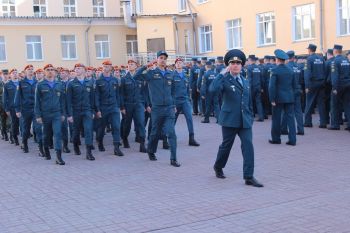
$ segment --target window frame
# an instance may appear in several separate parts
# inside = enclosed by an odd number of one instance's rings
[[[14,2],[13,4],[9,2],[12,0],[9,0],[8,1],[8,3],[3,3],[3,0],[1,0],[1,3],[0,3],[2,10],[2,15],[3,17],[16,17],[17,15],[17,13],[16,0],[13,0]],[[11,11],[10,9],[12,5],[14,8],[14,15],[11,14]],[[6,11],[4,11],[3,10],[4,5],[5,7],[6,5],[8,10]],[[8,15],[5,16],[5,12],[8,14],[9,12],[10,14]]]
[[[130,54],[133,55],[138,53],[138,46],[137,35],[133,35],[131,36],[136,36],[136,39],[127,39],[126,37],[126,46],[128,43],[132,45],[131,46],[132,53],[129,53],[127,50],[127,54],[130,55]],[[136,47],[136,52],[134,52],[134,48]],[[129,36],[131,35],[127,35],[125,36]],[[126,47],[127,49],[127,46]]]
[[[61,42],[61,46],[62,60],[67,61],[78,60],[78,56],[77,45],[76,35],[72,34],[65,34],[63,35],[64,34],[60,35]],[[75,50],[75,58],[70,57],[70,52],[69,48],[71,47],[69,46],[67,47],[67,51],[66,51],[69,56],[69,57],[65,58],[64,59],[63,52],[63,44],[68,44],[66,45],[73,44],[74,44]],[[63,41],[63,36],[72,36],[74,37],[74,41]]]
[[[6,47],[6,43],[5,36],[1,35],[0,34],[0,38],[3,38],[3,42],[2,43],[0,39],[0,46],[3,46],[4,48],[4,58],[5,58],[4,60],[0,60],[0,63],[7,63],[7,56]]]
[[[341,31],[341,16],[340,11],[344,8],[339,6],[341,5],[340,2],[342,0],[337,0],[336,3],[336,21],[337,36],[339,37],[350,36],[350,0],[347,0],[348,8],[348,13],[347,11],[348,16],[347,21],[347,32],[342,34]]]
[[[69,2],[69,4],[64,4],[64,0],[63,1],[63,5],[64,17],[76,17],[78,16],[77,5],[77,0],[74,0],[74,5],[70,4],[70,1],[72,0],[68,0]],[[69,12],[68,11],[68,15],[66,15],[65,9],[67,8]],[[72,12],[71,8],[73,7],[76,9],[74,10],[76,11]],[[74,12],[75,16],[72,16],[72,15]]]
[[[37,0],[40,2],[37,4],[34,3],[35,0],[33,0],[33,9],[34,17],[43,17],[47,17],[47,2],[48,1],[44,0],[45,2],[45,4],[41,4],[40,1],[41,0]],[[35,15],[36,11],[35,13],[34,8],[35,6],[39,7],[39,15],[37,16]],[[43,16],[42,14],[44,13],[41,11],[42,7],[45,7],[45,15]]]
[[[201,54],[209,53],[213,52],[213,29],[211,24],[209,24],[205,25],[199,26],[198,30],[199,38],[199,50]],[[202,38],[202,28],[204,28],[204,32],[203,34],[205,35],[209,34],[210,36],[210,50],[207,50],[208,45],[207,47],[206,41],[205,44],[206,50],[203,51],[202,49],[203,43]],[[210,31],[206,32],[205,31],[205,27],[210,27]]]
[[[181,14],[181,12],[186,12],[187,8],[187,1],[185,0],[178,0],[178,10]]]
[[[102,0],[102,6],[98,4],[96,5],[94,4],[94,0],[92,0],[93,12],[93,17],[106,17],[106,13],[105,0]],[[98,15],[95,15],[94,11],[95,7],[97,9],[96,12],[97,12],[96,14]],[[101,9],[103,9],[103,15],[101,15]],[[97,4],[99,1],[100,0],[96,0]]]
[[[242,47],[242,19],[240,18],[236,18],[234,19],[228,20],[225,22],[226,30],[226,46],[227,50],[234,49],[241,49]],[[239,41],[238,46],[233,46],[235,45],[233,43],[231,48],[230,45],[230,40],[229,35],[230,37],[230,33],[232,33],[232,40],[233,42],[234,34],[234,30],[237,29],[238,29],[239,33]],[[239,24],[238,26],[234,26],[233,22],[237,20],[238,22],[239,20]],[[228,24],[231,22],[231,25]]]
[[[95,34],[94,37],[95,51],[96,59],[98,60],[109,59],[111,58],[110,37],[108,34]],[[108,56],[99,57],[97,53],[97,47],[96,47],[98,43],[100,46],[101,51],[103,54],[102,44],[105,42],[109,43],[108,44]],[[96,41],[96,36],[107,36],[108,41]]]
[[[42,61],[44,60],[43,45],[43,40],[41,35],[27,35],[25,36],[26,52],[26,60],[29,61],[33,62],[38,61]],[[37,59],[35,55],[36,55],[35,53],[34,44],[40,44],[41,51],[41,55],[42,55],[41,59]],[[38,36],[40,38],[40,42],[28,42],[26,38],[30,36]],[[29,59],[28,56],[28,50],[27,46],[28,44],[32,44],[33,54],[33,59]]]
[[[315,4],[313,3],[310,3],[301,5],[295,6],[293,6],[292,11],[292,34],[293,38],[292,38],[294,42],[304,41],[313,40],[315,39],[316,35],[315,25],[316,21],[316,15]],[[303,31],[304,31],[303,27],[305,23],[303,20],[306,14],[297,15],[297,8],[299,8],[308,7],[306,6],[310,7],[310,22],[309,22],[311,26],[310,27],[310,37],[306,37],[303,35]],[[301,32],[300,33],[301,37],[299,38],[297,38],[297,33],[296,24],[297,16],[301,17],[300,22],[301,29],[300,27]],[[312,20],[314,21],[314,25],[312,25]],[[312,12],[312,5],[313,7],[313,11],[315,12]],[[314,31],[314,35],[312,35],[313,33]],[[314,28],[311,27],[314,26]],[[312,17],[313,15],[313,19]]]
[[[257,38],[256,36],[257,42],[257,47],[273,46],[276,45],[276,22],[275,13],[274,11],[270,11],[268,12],[264,12],[256,14],[256,24]],[[268,22],[272,23],[272,32],[274,32],[271,39],[273,40],[267,44],[266,39],[267,39],[266,35],[265,26],[264,29],[264,39],[263,37],[264,42],[262,43],[260,43],[260,24],[266,25],[264,24]],[[271,18],[269,19],[271,20],[267,21],[265,19],[263,21],[259,21],[259,17],[261,17],[261,15],[264,19],[267,15]],[[271,19],[272,15],[274,17],[273,20]]]

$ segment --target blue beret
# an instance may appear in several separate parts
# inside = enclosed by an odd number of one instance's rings
[[[232,49],[226,53],[224,57],[224,61],[227,67],[230,61],[239,61],[243,64],[241,65],[244,66],[246,61],[246,55],[240,50],[236,49]]]
[[[280,49],[276,49],[274,52],[274,53],[276,57],[277,58],[282,60],[286,60],[290,58],[289,57],[284,51]]]
[[[317,46],[313,44],[309,44],[308,48],[306,49],[310,49],[312,51],[316,51],[317,47]]]
[[[168,57],[168,53],[167,55],[166,51],[160,50],[162,51],[158,51],[157,54],[157,58],[161,56],[162,55],[166,55],[164,56]]]
[[[341,50],[344,48],[342,47],[344,46],[335,44],[333,49],[337,50]]]

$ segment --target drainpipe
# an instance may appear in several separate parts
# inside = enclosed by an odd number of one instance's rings
[[[191,5],[189,0],[186,0],[187,5],[188,5],[192,21],[192,25],[193,41],[193,50],[194,55],[197,55],[197,41],[196,34],[195,21],[195,17],[192,11]]]
[[[175,28],[175,46],[176,54],[180,53],[179,52],[179,39],[178,26],[176,20],[176,16],[173,16],[173,21]]]
[[[320,47],[323,54],[324,50],[324,40],[323,35],[324,37],[324,5],[323,7],[324,1],[322,0],[320,0],[319,5],[320,3]]]
[[[93,20],[89,19],[87,20],[88,26],[85,31],[85,42],[86,54],[87,52],[86,57],[87,55],[86,60],[86,65],[89,66],[90,66],[90,53],[89,44],[89,40],[88,35],[89,37],[89,31],[91,27],[91,21]]]

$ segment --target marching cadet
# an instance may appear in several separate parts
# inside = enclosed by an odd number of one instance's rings
[[[263,89],[262,98],[264,113],[264,119],[268,119],[268,115],[271,115],[271,104],[269,100],[268,92],[270,76],[271,71],[273,67],[272,66],[270,62],[270,57],[269,55],[265,55],[264,58],[264,62],[262,70],[263,82],[262,81]]]
[[[73,126],[71,122],[68,122],[66,118],[65,119],[62,123],[62,135],[61,133],[63,144],[63,152],[66,153],[70,153],[70,149],[68,147],[68,141],[69,137],[68,134],[70,134],[70,138],[72,138],[73,130]],[[68,73],[68,69],[62,68],[59,73],[60,75],[60,81],[62,82],[62,86],[64,91],[64,96],[63,100],[66,101],[66,91],[68,84],[72,80],[72,75],[76,75],[76,71],[72,70],[73,72]],[[67,106],[66,104],[65,102],[65,106]]]
[[[134,121],[136,132],[140,146],[139,151],[143,153],[147,153],[145,145],[145,129],[144,125],[145,117],[145,111],[149,107],[147,99],[147,93],[146,89],[145,82],[142,77],[142,70],[136,71],[137,67],[137,63],[135,59],[129,59],[128,64],[128,71],[122,79],[121,82],[121,92],[123,96],[121,106],[121,111],[124,116],[124,121],[122,131],[124,148],[130,148],[128,137],[130,132],[132,120]]]
[[[56,164],[65,165],[65,163],[62,158],[62,141],[61,137],[62,133],[61,127],[62,123],[65,119],[65,107],[64,90],[61,82],[55,80],[56,76],[56,72],[52,64],[48,64],[44,66],[45,75],[45,79],[37,84],[35,95],[35,104],[34,109],[36,120],[39,124],[43,124],[43,139],[45,158],[50,161],[51,157],[49,147],[50,135],[53,131],[54,142],[54,146],[56,153]]]
[[[302,111],[301,102],[301,72],[299,69],[298,65],[295,61],[295,52],[293,51],[288,51],[287,54],[289,58],[287,63],[286,65],[293,71],[297,86],[296,87],[294,106],[295,118],[297,125],[297,135],[304,135],[303,113]],[[284,135],[288,135],[287,124],[288,123],[287,114],[284,114],[284,111],[283,114],[281,129],[281,133]]]
[[[16,114],[18,118],[22,118],[23,128],[22,140],[23,152],[28,154],[29,150],[28,145],[28,140],[30,137],[30,130],[33,123],[34,133],[38,130],[35,128],[40,127],[36,122],[34,113],[35,91],[37,82],[34,78],[34,70],[32,65],[28,65],[24,68],[25,74],[25,78],[19,82],[19,86],[15,96],[15,108]],[[39,150],[41,154],[43,150],[42,145],[39,145]]]
[[[199,94],[200,95],[201,86],[202,84],[202,80],[203,76],[206,71],[206,67],[207,57],[202,57],[200,63],[200,70],[197,81],[197,91]],[[205,100],[204,100],[201,98],[199,98],[199,111],[200,111],[199,115],[203,115],[204,116],[206,108],[205,104]]]
[[[331,129],[339,129],[340,127],[339,117],[340,113],[340,107],[342,106],[346,115],[348,119],[348,125],[345,129],[350,131],[350,119],[349,121],[350,113],[350,65],[349,61],[346,57],[342,55],[342,51],[343,45],[334,45],[333,53],[335,57],[333,62],[331,66],[331,80],[332,84],[331,119]]]
[[[324,89],[325,81],[325,66],[323,57],[320,56],[315,53],[317,46],[310,43],[308,47],[309,54],[305,68],[304,73],[305,84],[306,100],[305,116],[305,120],[304,127],[312,127],[312,114],[315,104],[317,103],[318,110],[320,117],[320,123],[319,128],[326,128],[327,126],[325,106],[324,100],[325,98],[325,87]]]
[[[254,171],[254,151],[252,139],[252,127],[253,121],[252,102],[249,82],[245,77],[241,75],[241,70],[245,63],[246,59],[245,54],[239,50],[235,49],[227,52],[224,58],[225,63],[228,67],[226,73],[217,75],[210,88],[210,91],[217,92],[221,91],[223,100],[222,106],[219,118],[219,123],[222,127],[222,131],[223,139],[218,151],[214,169],[217,178],[225,179],[226,178],[223,171],[229,157],[230,152],[235,139],[236,135],[240,136],[243,159],[243,176],[246,185],[251,185],[255,187],[263,187],[263,185],[256,180],[253,175]]]
[[[192,146],[200,146],[198,142],[194,139],[194,131],[192,115],[190,100],[189,81],[186,76],[183,70],[183,61],[180,57],[175,60],[175,66],[176,70],[173,73],[173,77],[175,84],[175,98],[176,110],[177,110],[175,114],[175,124],[176,122],[178,117],[181,112],[184,114],[186,121],[189,133],[189,145]]]
[[[326,111],[326,115],[327,123],[331,123],[330,119],[331,101],[332,90],[331,77],[331,67],[334,60],[333,49],[328,49],[326,54],[327,60],[325,63],[325,72],[326,82],[325,84],[326,88],[325,101]],[[330,125],[330,127],[328,129],[332,130],[332,125]]]
[[[101,118],[101,123],[99,126],[97,138],[99,151],[105,151],[103,142],[106,126],[111,123],[114,149],[114,155],[119,156],[124,156],[123,152],[119,149],[120,143],[120,103],[122,96],[120,92],[120,86],[117,79],[112,75],[112,63],[109,61],[105,61],[101,64],[103,65],[103,70],[98,80],[96,80],[95,102],[96,112],[96,117]]]
[[[36,141],[38,144],[39,151],[38,155],[41,157],[43,157],[45,156],[43,144],[43,129],[42,124],[38,123],[35,118],[34,120],[36,127],[34,127],[36,137]],[[43,81],[45,76],[44,71],[40,68],[35,71],[35,79],[37,82],[38,83]],[[35,93],[34,95],[34,103],[35,101]],[[34,104],[34,109],[35,107],[35,102]],[[35,111],[34,113],[34,118],[35,116]]]
[[[269,87],[269,95],[272,106],[272,124],[271,133],[272,139],[268,141],[272,144],[281,144],[281,116],[283,111],[287,119],[288,135],[289,141],[285,144],[295,146],[296,144],[296,133],[294,115],[294,109],[295,95],[297,91],[297,82],[292,70],[284,62],[290,58],[284,51],[278,49],[274,52],[277,59],[276,64],[278,66],[271,71],[271,77]]]
[[[197,90],[197,82],[200,71],[200,67],[197,64],[198,59],[196,58],[192,58],[192,66],[190,70],[190,87],[193,110],[193,114],[196,115],[198,115],[198,108],[199,100],[200,96],[198,91]]]
[[[8,117],[5,110],[4,109],[3,97],[4,87],[5,84],[8,80],[8,70],[4,70],[0,71],[1,80],[0,81],[0,110],[1,132],[2,140],[8,141],[7,126],[7,119]]]
[[[148,144],[148,156],[151,161],[157,161],[155,154],[157,150],[158,141],[163,130],[164,129],[167,138],[169,139],[171,156],[170,157],[170,164],[175,167],[181,167],[180,163],[178,163],[176,154],[177,150],[177,140],[175,132],[175,114],[176,110],[175,103],[175,84],[171,72],[166,69],[166,62],[169,55],[164,51],[159,51],[157,54],[157,68],[151,70],[150,68],[144,75],[149,89],[150,101],[152,104],[151,114],[152,126],[150,137]],[[145,66],[140,69],[145,70]]]
[[[213,69],[211,61],[206,62],[206,63],[204,75],[202,77],[202,82],[200,92],[202,101],[205,102],[205,108],[204,119],[200,122],[203,123],[210,123],[209,117],[213,110],[215,115],[216,119],[216,122],[218,122],[218,119],[220,111],[219,105],[218,94],[214,92],[210,92],[209,89],[210,85],[215,78],[216,76],[215,70]]]
[[[10,141],[12,145],[14,143],[17,147],[19,144],[18,138],[19,132],[19,119],[16,115],[14,102],[16,91],[18,88],[19,83],[18,78],[18,74],[16,69],[12,69],[9,73],[10,75],[10,79],[4,86],[3,101],[4,105],[4,109],[8,117],[10,117],[11,122],[10,137]]]
[[[263,122],[264,120],[264,114],[261,97],[261,93],[263,92],[263,87],[262,82],[263,84],[263,78],[262,73],[259,67],[256,63],[257,59],[254,54],[249,56],[250,64],[247,68],[247,77],[250,83],[251,87],[251,91],[253,103],[253,106],[256,106],[256,108],[258,115],[258,121]]]
[[[79,141],[81,128],[83,128],[84,135],[86,148],[86,159],[91,161],[96,160],[92,154],[93,134],[94,103],[94,85],[92,80],[85,79],[85,66],[79,63],[74,66],[75,73],[78,75],[72,81],[68,83],[67,90],[67,118],[69,122],[73,123],[73,135],[74,153],[79,156],[81,153],[79,146]]]

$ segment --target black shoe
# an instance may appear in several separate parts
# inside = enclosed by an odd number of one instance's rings
[[[73,148],[75,155],[81,155],[81,152],[78,144],[76,143],[74,143],[74,147]]]
[[[200,122],[203,123],[210,123],[209,119],[204,119]]]
[[[258,119],[257,122],[263,122],[265,120],[263,119]]]
[[[157,161],[157,159],[154,153],[148,153],[149,159],[152,161]]]
[[[163,149],[169,149],[170,147],[166,137],[164,137],[163,142]]]
[[[45,157],[45,152],[44,154],[43,146],[41,145],[38,146],[39,151],[38,156],[41,157]]]
[[[297,143],[292,143],[289,141],[285,143],[287,144],[285,145],[295,146],[296,144]]]
[[[216,168],[214,165],[213,169],[214,167],[215,174],[217,178],[224,179],[226,178],[223,172],[222,168]]]
[[[119,156],[124,156],[123,152],[120,150],[119,145],[120,144],[114,146],[114,155]]]
[[[54,146],[52,145],[49,146],[50,149],[54,149]]]
[[[145,144],[146,143],[142,142],[140,144],[139,152],[143,153],[147,153],[146,146],[145,148]]]
[[[27,141],[23,141],[23,148],[22,148],[24,153],[29,153],[28,142]]]
[[[14,142],[15,146],[19,146],[19,142],[17,136],[15,139],[14,137]]]
[[[268,118],[268,116],[263,116],[265,117],[263,118],[267,120]]]
[[[44,152],[45,158],[47,160],[51,160],[51,158],[50,151],[48,147],[45,147],[44,150],[45,154]]]
[[[250,185],[254,187],[264,187],[263,184],[259,183],[254,177],[246,179],[245,178],[245,183],[246,185]]]
[[[346,127],[345,130],[350,131],[350,127]]]
[[[306,133],[302,132],[297,132],[297,135],[304,135]]]
[[[178,167],[180,167],[182,165],[175,160],[171,160],[170,162],[171,166]]]
[[[328,130],[340,130],[340,127],[328,127]]]
[[[269,140],[269,143],[272,144],[281,144],[281,141],[277,141]]]
[[[5,141],[9,141],[9,139],[7,133],[4,134],[4,139]]]
[[[130,146],[127,138],[124,138],[123,141],[124,148],[130,148]]]
[[[91,148],[92,150],[91,146],[88,146],[87,144],[86,149],[86,159],[92,161],[96,160],[94,159],[96,158],[92,155]]]
[[[282,130],[281,135],[288,135],[288,132],[287,131],[283,131]]]
[[[325,125],[320,125],[319,128],[327,128],[327,126]]]
[[[188,145],[191,146],[200,146],[198,142],[194,139],[194,135],[190,135],[190,139],[188,141]]]
[[[58,149],[56,152],[56,164],[61,165],[65,165],[65,163],[62,158],[61,153],[60,149],[59,151]]]
[[[102,141],[98,141],[98,147],[99,151],[103,152],[104,150],[105,152],[105,149]]]
[[[64,141],[63,146],[63,152],[66,153],[70,153],[71,152],[69,148],[68,147],[68,141]]]
[[[142,138],[141,140],[140,136],[135,136],[135,142],[140,143],[142,142]]]
[[[193,113],[191,114],[195,116],[199,114],[197,112],[193,112],[195,113]]]
[[[311,124],[304,124],[304,127],[311,128],[314,126]]]

